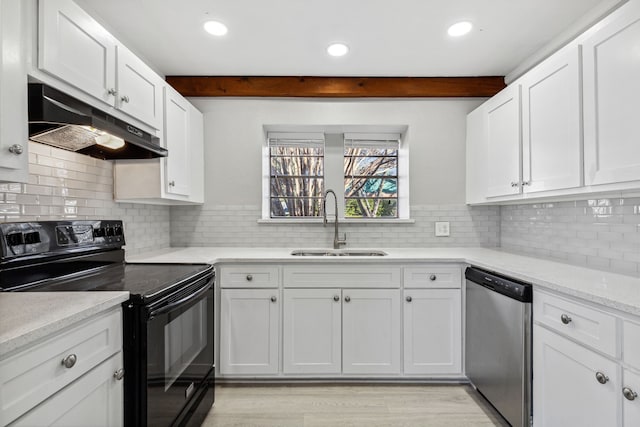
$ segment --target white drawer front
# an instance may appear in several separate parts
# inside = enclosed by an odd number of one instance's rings
[[[43,342],[28,347],[19,353],[0,362],[0,425],[10,422],[18,417],[122,349],[122,318],[121,309],[114,310],[57,334]],[[65,367],[61,361],[71,354],[76,356],[76,363],[70,368]]]
[[[635,368],[640,370],[640,324],[625,320],[623,323],[623,361]],[[638,402],[640,405],[640,398]]]
[[[284,266],[284,287],[295,288],[346,288],[400,288],[401,267],[389,266],[361,265],[340,265],[323,263],[319,265]]]
[[[220,288],[277,288],[279,285],[279,268],[276,266],[245,264],[247,265],[220,266]]]
[[[460,267],[448,265],[422,265],[424,266],[404,267],[404,288],[461,288],[461,280],[462,276]]]
[[[534,308],[534,321],[602,352],[614,357],[617,357],[616,344],[616,318],[612,315],[582,304],[544,293],[535,292],[533,300]]]

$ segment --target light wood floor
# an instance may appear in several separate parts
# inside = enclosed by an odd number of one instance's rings
[[[223,385],[216,387],[215,406],[203,423],[203,427],[254,426],[411,426],[505,426],[507,425],[472,387],[463,385],[314,385],[262,386]]]

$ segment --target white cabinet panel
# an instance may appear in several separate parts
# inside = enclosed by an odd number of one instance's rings
[[[170,87],[165,87],[165,96],[164,100],[165,106],[165,130],[164,137],[169,156],[166,160],[166,192],[176,194],[189,195],[190,187],[189,148],[189,102]]]
[[[327,374],[339,374],[341,370],[342,348],[341,349],[342,336],[341,327],[342,301],[340,289],[284,289],[284,296],[283,369],[284,373]]]
[[[71,0],[48,0],[39,2],[39,68],[61,79],[100,100],[113,105],[115,100],[116,84],[116,40],[92,18]]]
[[[622,321],[623,335],[623,341],[622,350],[624,362],[636,369],[640,370],[640,323],[637,323],[626,320]]]
[[[10,426],[49,426],[72,427],[85,427],[90,426],[115,427],[123,425],[123,381],[115,379],[114,374],[123,367],[122,352],[118,353],[79,379],[14,422]]]
[[[640,426],[640,399],[639,395],[640,391],[640,375],[626,368],[623,372],[622,395],[623,393],[623,426],[625,427]]]
[[[459,266],[454,267],[447,265],[441,265],[436,264],[432,265],[424,265],[413,267],[404,267],[404,288],[461,288],[462,284],[462,272]]]
[[[577,187],[582,184],[581,121],[581,107],[580,50],[579,46],[573,45],[558,52],[526,74],[521,81],[522,90],[523,140],[523,192],[528,193]]]
[[[277,288],[279,285],[279,266],[260,264],[243,264],[241,265],[222,265],[219,269],[221,287],[226,288]]]
[[[640,2],[632,1],[624,5],[608,18],[605,25],[585,40],[583,44],[584,68],[584,108],[585,180],[587,185],[601,184],[640,180],[640,127],[637,114],[640,95],[640,57],[637,53],[640,49]]]
[[[404,292],[404,372],[410,374],[460,374],[462,369],[461,291],[457,289],[411,289]]]
[[[333,264],[324,263],[320,264],[312,264],[285,266],[283,274],[284,287],[306,287],[319,288],[326,287],[333,288],[337,287],[348,288],[399,288],[401,281],[401,269],[397,266],[387,266],[360,264],[355,265]]]
[[[485,109],[487,116],[487,197],[505,196],[520,193],[521,171],[521,141],[520,86],[515,84],[506,88],[485,103]]]
[[[25,24],[25,2],[20,0],[0,0],[0,181],[17,182],[28,182],[27,100],[26,51],[22,34],[22,30]]]
[[[280,305],[277,290],[263,289],[221,289],[220,358],[220,373],[225,374],[274,374],[278,373],[279,337],[279,323]]]
[[[343,294],[343,370],[344,374],[400,374],[400,290],[362,289],[344,289]]]
[[[466,184],[465,188],[466,192],[465,198],[467,204],[481,203],[486,202],[487,185],[487,155],[488,151],[487,140],[487,126],[486,121],[487,117],[485,106],[483,105],[468,114],[466,125]]]
[[[533,365],[534,369],[533,388],[534,416],[535,424],[547,427],[560,426],[619,426],[618,399],[620,392],[620,381],[616,363],[600,355],[570,341],[536,324],[534,328],[534,352]],[[609,379],[602,385],[596,378],[598,371]]]

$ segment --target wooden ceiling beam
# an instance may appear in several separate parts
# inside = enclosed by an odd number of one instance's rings
[[[340,98],[392,97],[397,98],[464,97],[491,97],[505,87],[504,76],[468,77],[319,77],[267,76],[169,76],[165,80],[185,97],[283,97]]]

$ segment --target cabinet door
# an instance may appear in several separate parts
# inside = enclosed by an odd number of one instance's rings
[[[534,328],[533,385],[534,417],[535,423],[546,427],[561,426],[619,426],[618,403],[618,393],[620,393],[620,383],[616,363],[586,348],[572,342],[536,324]],[[596,378],[597,373],[602,373],[609,379],[602,385]]]
[[[278,372],[279,321],[279,309],[278,289],[222,289],[221,294],[220,356],[220,374],[274,374]]]
[[[60,426],[68,427],[105,426],[123,426],[123,381],[115,379],[115,373],[123,368],[122,353],[120,352],[98,366],[15,421],[11,426]]]
[[[116,107],[131,116],[157,129],[161,129],[163,124],[163,93],[164,81],[140,59],[122,45],[117,45],[117,92]]]
[[[24,14],[24,2],[20,0],[0,0],[0,181],[19,182],[28,182],[27,103],[27,78],[25,70],[26,50],[23,45],[22,32],[25,23]]]
[[[189,138],[189,102],[171,88],[167,86],[164,93],[165,115],[165,120],[164,135],[168,156],[165,160],[166,162],[166,175],[165,179],[166,183],[165,191],[172,194],[189,195],[190,191]]]
[[[629,2],[612,14],[601,28],[584,41],[583,49],[584,63],[584,111],[585,183],[590,185],[640,180],[640,127],[637,114],[640,96],[640,57],[637,53],[640,49],[640,2]]]
[[[204,184],[205,180],[204,171],[204,123],[203,114],[190,103],[188,103],[189,111],[189,144],[190,161],[189,165],[190,173],[190,178],[189,201],[196,203],[204,203]]]
[[[341,289],[284,289],[284,296],[283,369],[284,373],[325,374],[331,373],[339,374],[341,370]]]
[[[485,103],[487,118],[487,197],[505,196],[520,193],[521,171],[521,125],[520,102],[520,85],[514,84],[506,88]]]
[[[623,391],[622,389],[623,397],[623,423],[624,427],[640,426],[640,397],[637,396],[640,394],[640,375],[626,368],[623,373]]]
[[[461,374],[462,344],[461,311],[461,289],[411,289],[404,292],[405,299],[404,306],[404,372],[408,374]]]
[[[488,148],[487,144],[486,123],[487,116],[484,104],[472,112],[467,115],[466,134],[466,204],[481,203],[486,201],[487,183],[487,152]]]
[[[581,121],[581,112],[580,47],[575,45],[558,52],[526,74],[522,81],[523,151],[523,191],[527,193],[577,187],[582,184]]]
[[[39,39],[38,48],[39,56],[38,61],[39,68],[55,76],[100,100],[114,106],[116,58],[116,40],[88,14],[71,0],[47,0],[38,2],[39,6]]]
[[[343,294],[343,374],[398,374],[400,370],[400,290],[362,289],[344,289]]]

